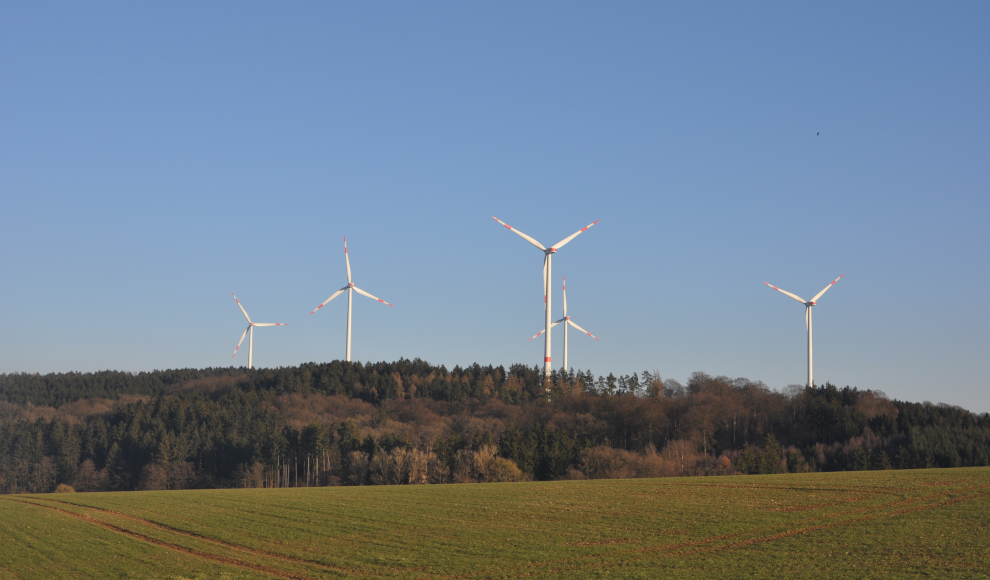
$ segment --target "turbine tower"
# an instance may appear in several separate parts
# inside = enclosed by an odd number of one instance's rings
[[[768,286],[804,304],[806,309],[806,321],[808,353],[807,363],[808,369],[808,386],[814,386],[813,377],[813,360],[812,337],[812,307],[817,305],[817,300],[840,279],[845,275],[842,275],[833,281],[808,302],[794,294],[790,293],[768,283],[764,282]]]
[[[545,307],[545,327],[546,331],[545,342],[545,355],[544,366],[545,378],[549,378],[552,370],[551,353],[551,307],[550,280],[552,273],[552,257],[554,253],[568,243],[578,235],[599,222],[597,220],[554,245],[549,248],[545,247],[533,238],[515,229],[493,216],[495,220],[544,252],[543,279]]]
[[[253,327],[276,326],[287,325],[287,323],[253,323],[245,310],[236,297],[237,296],[231,293],[240,309],[248,322],[248,326],[243,333],[233,354],[232,358],[235,356],[246,335],[249,335],[249,355],[248,368],[251,369],[253,361]]]
[[[563,364],[564,372],[568,373],[568,337],[567,326],[569,325],[597,340],[599,339],[576,324],[571,319],[567,314],[566,285],[566,277],[563,278],[563,317],[550,325],[551,328],[561,323],[566,322],[564,329],[564,349]],[[541,335],[543,330],[529,339],[531,341]]]
[[[349,262],[349,256],[346,243],[346,237],[344,237],[344,247],[347,276],[347,285],[336,292],[315,309],[308,314],[311,315],[332,300],[341,294],[346,290],[348,294],[347,321],[346,330],[346,361],[351,362],[351,338],[352,316],[352,298],[355,291],[363,295],[393,307],[394,305],[386,302],[356,287],[351,280],[351,270]]]

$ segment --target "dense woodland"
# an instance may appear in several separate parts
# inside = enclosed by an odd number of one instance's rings
[[[990,465],[990,417],[956,407],[889,400],[882,392],[830,385],[773,391],[760,382],[694,373],[685,386],[649,371],[629,376],[596,377],[590,372],[557,373],[546,383],[539,368],[474,366],[449,370],[418,360],[367,364],[339,362],[273,369],[186,369],[134,374],[118,372],[0,375],[0,493],[49,492],[62,483],[81,491],[109,490],[443,483],[914,468]]]

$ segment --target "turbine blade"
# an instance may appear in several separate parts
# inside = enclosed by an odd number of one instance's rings
[[[351,284],[352,281],[350,264],[349,263],[349,256],[346,241],[346,237],[344,237],[345,263],[346,261],[347,276],[348,284]]]
[[[552,249],[558,250],[562,247],[568,243],[577,236],[599,222],[601,220],[596,220],[596,221],[576,232],[570,236],[559,242],[558,244],[554,245]]]
[[[255,323],[252,325],[258,327],[265,326],[279,326],[288,325],[288,323]]]
[[[570,320],[566,322],[576,329],[582,332],[595,339],[595,340],[599,340],[599,339],[584,329],[577,325],[577,324]]]
[[[566,277],[563,277],[563,315],[566,319],[567,314],[567,310],[566,287]]]
[[[237,351],[244,340],[247,334],[251,327],[250,324],[245,330],[240,339],[237,345],[233,354],[232,353],[232,358],[236,355]]]
[[[394,305],[387,302],[360,289],[355,286],[353,289],[357,292],[363,295],[378,301],[384,304],[395,307]]]
[[[812,303],[816,302],[826,291],[840,279],[845,275],[843,274],[828,285],[820,292],[814,297],[811,300]]]
[[[541,331],[529,339],[529,341],[531,341],[536,338],[543,334],[546,330],[541,330]],[[557,320],[559,321],[554,322],[551,324],[551,328],[552,328],[562,322],[562,320]]]
[[[332,295],[320,305],[315,309],[309,313],[311,315],[332,300],[343,293],[348,287],[346,286],[339,290]]]
[[[241,310],[248,322],[251,323],[251,321],[246,311],[240,303],[236,296],[231,292],[232,296],[234,297],[235,301]]]
[[[806,304],[805,300],[791,293],[790,293],[768,283],[765,282],[763,283],[774,289],[804,304]]]
[[[493,218],[501,224],[515,233],[535,246],[544,251],[547,249],[537,241],[531,237],[515,229],[493,216]]]

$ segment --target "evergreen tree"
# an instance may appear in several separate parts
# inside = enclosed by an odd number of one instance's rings
[[[765,439],[764,446],[759,455],[758,462],[758,472],[762,474],[771,474],[784,473],[782,462],[782,449],[775,435],[770,433]]]
[[[749,475],[759,473],[759,462],[756,455],[748,443],[746,443],[742,451],[736,461],[736,469],[741,473]]]

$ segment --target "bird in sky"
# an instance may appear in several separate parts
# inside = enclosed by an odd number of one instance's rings
[[[820,132],[819,131],[816,135],[816,136],[820,136]]]

